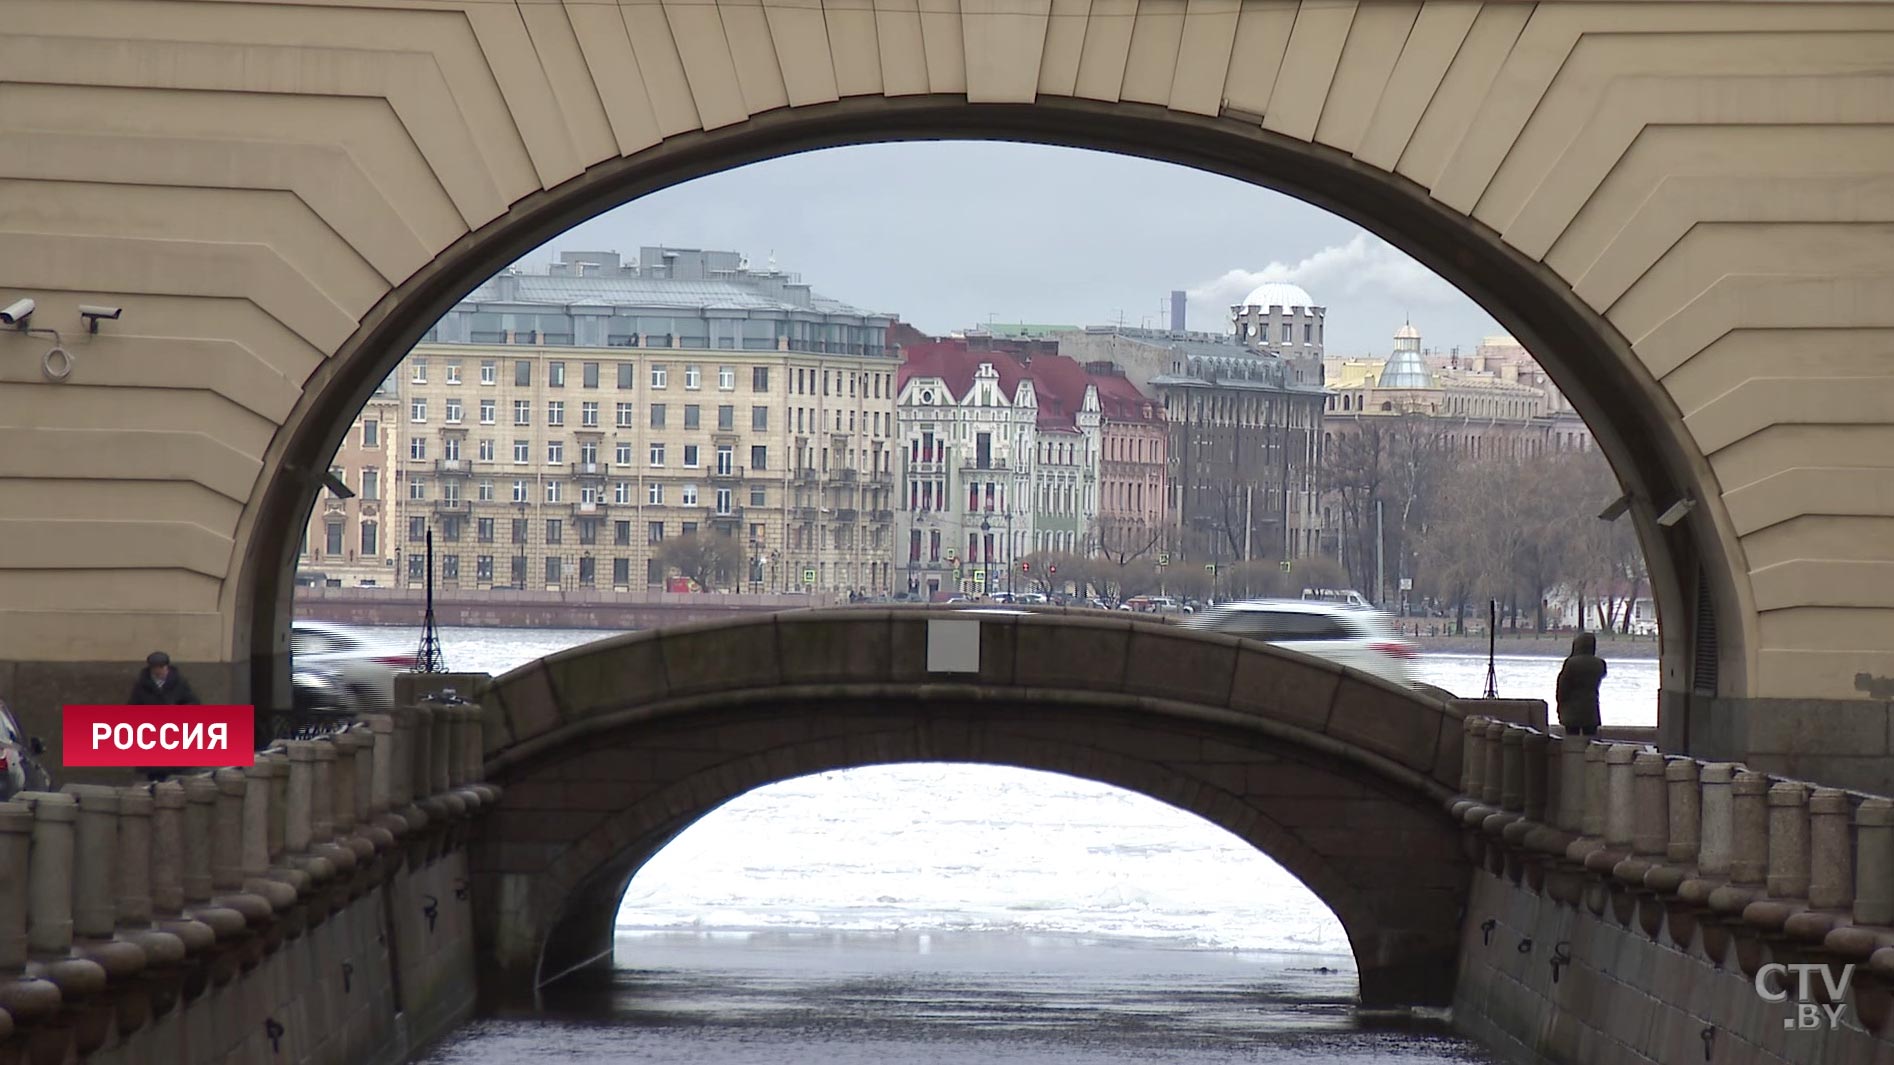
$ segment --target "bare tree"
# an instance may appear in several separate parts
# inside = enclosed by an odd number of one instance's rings
[[[666,540],[658,547],[655,556],[661,565],[691,579],[704,591],[726,586],[738,579],[746,568],[744,549],[733,536],[721,533],[697,531]]]
[[[1142,520],[1095,522],[1090,537],[1098,564],[1093,569],[1092,578],[1104,595],[1117,598],[1126,598],[1149,590],[1157,584],[1156,557],[1165,538],[1165,528]]]

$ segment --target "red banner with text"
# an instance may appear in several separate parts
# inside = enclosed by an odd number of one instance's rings
[[[254,763],[254,707],[230,705],[190,706],[70,705],[62,707],[62,763],[68,767],[141,767],[164,768],[249,766]]]

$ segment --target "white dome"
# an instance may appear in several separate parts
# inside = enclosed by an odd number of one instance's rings
[[[1299,308],[1314,309],[1317,305],[1305,290],[1291,283],[1271,282],[1257,287],[1241,302],[1240,307],[1259,307],[1265,310],[1273,306],[1291,310]]]
[[[1419,339],[1421,335],[1419,331],[1409,323],[1402,326],[1394,335],[1394,339]]]

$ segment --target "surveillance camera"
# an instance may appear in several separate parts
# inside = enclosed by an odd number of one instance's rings
[[[0,324],[11,325],[21,325],[33,314],[36,308],[36,302],[30,298],[21,298],[0,311]]]
[[[80,315],[86,319],[89,332],[96,334],[98,330],[98,324],[101,319],[117,320],[122,315],[122,307],[82,304],[78,307]]]

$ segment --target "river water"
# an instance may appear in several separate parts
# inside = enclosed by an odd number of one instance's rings
[[[422,1060],[439,1065],[548,1061],[758,1065],[893,1063],[1076,1065],[1158,1061],[1189,1063],[1485,1062],[1482,1052],[1429,1019],[1362,1017],[1352,1006],[1356,975],[1342,927],[1316,897],[1271,860],[1206,821],[1145,797],[1066,776],[996,767],[925,764],[870,767],[793,779],[740,796],[684,832],[635,876],[618,916],[617,968],[607,979],[549,989],[544,1016],[478,1020]],[[471,628],[441,631],[448,667],[497,672],[613,632]],[[1658,667],[1653,660],[1615,662],[1603,693],[1608,724],[1654,724]],[[1509,655],[1495,662],[1501,695],[1548,698],[1559,659]],[[1476,655],[1423,655],[1421,678],[1457,693],[1483,691],[1487,662]],[[396,646],[418,642],[418,629],[387,629]]]

